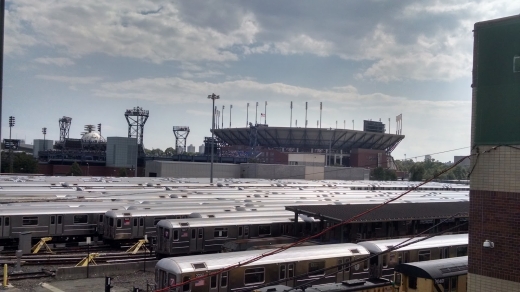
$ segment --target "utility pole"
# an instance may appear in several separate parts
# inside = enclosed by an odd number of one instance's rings
[[[222,128],[224,128],[224,118],[225,110],[224,112],[225,107],[226,106],[222,105]]]
[[[249,103],[247,103],[247,107],[246,120],[246,128],[249,124],[248,119],[249,107]]]
[[[210,95],[208,95],[208,99],[212,99],[212,104],[213,102],[212,108],[213,112],[212,123],[212,130],[211,153],[211,157],[210,176],[210,183],[213,183],[213,168],[214,148],[214,139],[215,119],[215,113],[216,109],[215,104],[215,99],[219,99],[220,98],[219,95],[215,95],[214,93]]]
[[[322,102],[320,102],[320,115],[319,124],[319,128],[321,128],[322,114]]]
[[[292,127],[292,113],[293,107],[293,103],[291,100],[290,105],[290,127]]]
[[[231,104],[230,106],[230,117],[229,128],[231,128],[231,118],[232,112],[231,114],[233,106]]]
[[[258,102],[256,102],[255,118],[255,127],[257,124],[257,116],[258,106]]]
[[[387,133],[391,134],[390,127],[390,118],[388,118],[389,124],[388,123],[389,132]]]
[[[15,123],[15,118],[14,116],[10,116],[9,119],[9,123],[10,131],[9,136],[10,144],[9,151],[10,161],[9,172],[12,173],[13,173],[13,155],[12,150],[13,144],[11,139],[11,135],[12,127],[14,127]]]
[[[346,120],[344,120],[344,129],[346,129]]]
[[[305,128],[307,128],[307,114],[308,106],[308,102],[306,102],[305,105]]]
[[[352,120],[353,128],[352,128],[354,131],[354,120]]]
[[[266,110],[267,106],[267,101],[265,101],[265,105],[264,118],[264,124],[268,125],[267,124],[266,120],[267,114]]]

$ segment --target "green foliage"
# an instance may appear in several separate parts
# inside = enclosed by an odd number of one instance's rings
[[[74,162],[71,166],[69,173],[66,175],[71,176],[80,176],[82,175],[82,171],[78,163],[76,162]]]
[[[371,170],[370,177],[372,180],[389,181],[387,180],[393,181],[397,180],[397,176],[394,170],[386,169],[385,169],[381,167],[377,167],[377,168]]]
[[[172,155],[176,154],[175,148],[174,150],[173,147],[169,147],[165,149],[164,154],[168,156],[172,156]]]
[[[13,153],[13,173],[38,173],[38,162],[33,156],[29,155],[24,152]],[[4,173],[9,172],[9,165],[10,161],[9,158],[9,153],[9,151],[2,152],[1,160],[1,171]]]
[[[119,172],[118,170],[119,177],[126,177],[128,176],[128,172],[126,168],[119,168]]]
[[[453,164],[447,163],[443,163],[434,159],[428,159],[422,162],[414,162],[410,158],[409,160],[403,161],[397,160],[396,164],[399,170],[406,171],[410,172],[410,181],[420,181],[432,178]],[[455,168],[449,171],[438,176],[436,179],[441,180],[463,180],[467,179],[468,171],[465,167],[457,166]]]

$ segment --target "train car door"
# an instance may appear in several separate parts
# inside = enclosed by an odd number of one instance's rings
[[[2,221],[0,225],[2,230],[0,230],[0,233],[2,233],[2,237],[7,238],[11,237],[10,236],[10,218],[9,216],[2,217],[1,216],[0,218],[2,218]]]
[[[56,218],[56,233],[57,235],[61,235],[63,232],[63,215],[57,215]]]
[[[56,235],[56,215],[50,215],[49,222],[49,235]]]
[[[196,247],[197,251],[203,251],[204,231],[204,229],[202,228],[197,228],[197,240]]]
[[[139,237],[139,228],[138,224],[139,218],[135,217],[133,219],[132,217],[132,222],[131,229],[132,239],[135,239]]]
[[[139,220],[139,229],[138,234],[140,238],[143,237],[144,237],[145,233],[144,217],[140,217]]]
[[[190,246],[190,252],[194,252],[197,251],[197,228],[191,228],[190,231],[190,238],[189,242]]]
[[[340,282],[342,281],[349,280],[350,278],[350,258],[346,258],[342,259],[338,259],[337,264],[338,264],[338,268],[337,278],[336,282]]]

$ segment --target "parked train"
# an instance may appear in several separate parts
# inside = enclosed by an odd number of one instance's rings
[[[238,239],[244,239],[268,237],[276,237],[284,235],[292,235],[294,226],[294,216],[288,216],[270,217],[260,216],[254,217],[255,212],[251,212],[243,215],[239,221],[236,217],[220,218],[205,218],[186,220],[161,220],[157,225],[157,233],[156,254],[158,258],[196,253],[220,252],[224,243]],[[318,226],[314,224],[315,219],[303,216],[299,218],[298,227],[301,232],[308,234],[316,230]]]
[[[219,270],[226,267],[254,258],[271,250],[255,250],[249,251],[165,258],[158,262],[155,269],[155,280],[156,288],[165,291],[218,292],[233,291],[244,287],[252,289],[264,284],[276,281],[280,284],[292,287],[298,286],[311,281],[316,284],[339,282],[354,279],[364,279],[369,277],[371,270],[382,270],[390,267],[390,259],[401,260],[402,263],[434,259],[445,255],[454,256],[458,254],[449,252],[459,247],[467,247],[469,236],[465,235],[452,235],[438,236],[424,240],[396,250],[396,257],[372,254],[365,246],[381,246],[386,244],[384,240],[356,244],[350,243],[295,247],[223,273],[184,284],[180,287],[166,290],[170,287]],[[399,253],[408,252],[408,257],[402,254],[399,259]],[[399,243],[404,242],[406,238],[398,239]],[[369,259],[369,255],[374,256]],[[443,252],[447,249],[448,253]]]

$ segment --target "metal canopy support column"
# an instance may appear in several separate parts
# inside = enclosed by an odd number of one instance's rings
[[[296,237],[298,237],[298,229],[299,225],[298,224],[298,220],[299,216],[298,209],[295,209],[294,214],[294,222],[293,235]]]

